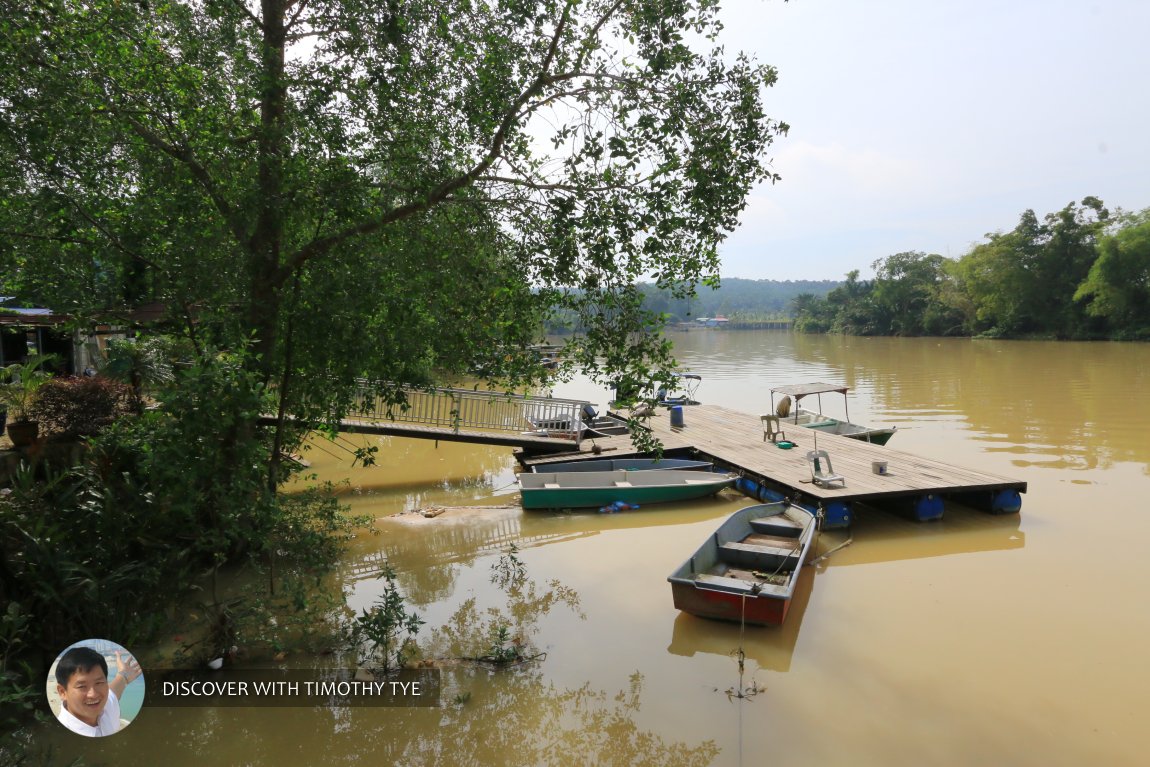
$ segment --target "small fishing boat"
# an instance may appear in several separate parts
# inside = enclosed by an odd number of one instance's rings
[[[849,422],[847,404],[848,387],[820,382],[775,387],[771,389],[771,407],[781,420],[783,426],[794,425],[882,445],[886,444],[898,427],[873,428]],[[823,414],[821,398],[822,393],[838,393],[844,396],[844,416],[841,420]],[[800,407],[801,400],[811,395],[817,395],[818,411]],[[777,395],[782,395],[778,403],[774,402]]]
[[[784,501],[747,507],[732,514],[702,545],[694,554],[668,577],[676,609],[701,617],[759,625],[778,626],[784,623],[793,595],[799,572],[808,555],[816,528],[814,515],[806,509]]]
[[[664,458],[660,459],[648,458],[623,458],[619,459],[597,459],[539,464],[532,466],[532,472],[570,472],[615,471],[619,470],[634,471],[685,470],[698,471],[709,471],[714,467],[712,462],[687,459]]]
[[[616,470],[603,472],[552,472],[524,473],[519,475],[523,509],[603,508],[618,503],[633,506],[655,503],[687,501],[713,495],[735,483],[736,477],[728,474],[683,470],[637,471]]]
[[[527,421],[533,426],[533,431],[523,433],[543,436],[565,436],[573,439],[577,432],[584,438],[616,436],[623,436],[630,433],[627,422],[609,414],[600,415],[590,404],[584,406],[580,419],[574,425],[570,416],[560,416],[542,417],[528,416]]]
[[[697,405],[701,403],[695,398],[702,379],[701,375],[693,373],[674,373],[677,386],[673,390],[661,389],[656,392],[656,403],[664,406],[685,405]]]

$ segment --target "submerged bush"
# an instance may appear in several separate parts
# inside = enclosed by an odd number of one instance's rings
[[[395,582],[395,572],[388,566],[379,574],[385,583],[381,596],[370,609],[365,608],[352,627],[353,639],[364,648],[360,660],[361,665],[386,673],[403,666],[407,658],[404,638],[414,638],[424,622],[414,611],[407,612],[406,603]]]

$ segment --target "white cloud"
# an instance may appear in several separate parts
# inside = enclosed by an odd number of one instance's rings
[[[1142,39],[1150,21],[1150,4],[1142,0],[1019,0],[1015,2],[927,3],[904,0],[791,2],[724,0],[728,49],[745,49],[779,68],[780,82],[765,94],[769,113],[792,127],[771,149],[772,166],[783,181],[754,190],[740,227],[722,247],[725,276],[836,280],[852,268],[866,272],[873,260],[908,249],[959,256],[988,232],[1011,229],[1028,207],[1043,216],[1087,195],[1096,195],[1113,208],[1141,209],[1150,206],[1150,146],[1142,136],[1150,119],[1150,101],[1141,98],[1150,64],[1150,49]]]

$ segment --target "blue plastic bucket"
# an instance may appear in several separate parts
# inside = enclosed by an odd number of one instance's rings
[[[672,427],[683,427],[685,424],[683,410],[683,406],[679,405],[670,407],[670,422]]]

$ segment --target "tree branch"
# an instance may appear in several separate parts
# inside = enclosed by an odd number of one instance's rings
[[[298,6],[284,27],[285,39],[293,39],[285,34],[294,27],[299,20],[302,14],[308,5],[308,0],[298,0]],[[284,9],[290,9],[296,0],[289,0]]]
[[[167,270],[152,260],[129,248],[112,232],[104,226],[82,206],[68,195],[60,193],[68,201],[78,214],[105,237],[115,248],[131,258],[139,260],[163,274],[167,274]]]
[[[238,9],[242,11],[245,16],[258,28],[262,28],[262,20],[253,13],[247,6],[244,0],[231,0],[232,4]]]
[[[304,39],[312,37],[321,37],[331,35],[337,33],[345,33],[349,31],[347,28],[333,27],[335,28],[316,29],[311,31],[305,32],[287,34],[284,39],[288,42],[297,42]]]
[[[543,191],[561,191],[604,192],[638,188],[646,181],[650,180],[654,176],[642,177],[628,183],[606,185],[595,187],[582,186],[571,184],[535,182],[525,178],[517,178],[498,176],[481,176],[475,179],[478,182],[491,182],[508,184]]]
[[[46,242],[53,242],[89,246],[96,246],[99,242],[69,237],[41,235],[24,232],[8,230],[0,230],[0,237],[7,237],[27,239]]]
[[[229,228],[239,244],[244,245],[247,241],[247,236],[239,218],[230,204],[219,192],[210,174],[207,170],[195,157],[190,148],[178,146],[163,139],[126,111],[120,109],[114,105],[108,105],[110,111],[123,117],[136,135],[145,141],[152,147],[184,165],[204,190],[218,211],[225,219]]]
[[[591,48],[592,42],[606,22],[608,21],[623,4],[626,0],[617,0],[617,2],[605,11],[598,21],[590,28],[581,48],[579,56],[575,63],[577,69],[582,67]]]
[[[555,59],[561,39],[567,27],[575,0],[568,0],[553,34],[535,80],[518,96],[505,112],[485,154],[470,170],[447,180],[432,189],[423,197],[393,208],[377,218],[365,221],[328,236],[313,240],[298,250],[288,258],[285,269],[281,270],[281,281],[290,273],[312,259],[324,254],[348,239],[373,233],[390,224],[430,209],[450,197],[456,192],[472,184],[499,158],[510,133],[519,119],[519,113],[523,106],[551,82],[548,72]]]

